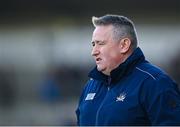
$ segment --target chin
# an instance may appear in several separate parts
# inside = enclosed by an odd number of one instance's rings
[[[105,68],[98,66],[97,65],[97,70],[102,72],[103,70],[104,72]]]

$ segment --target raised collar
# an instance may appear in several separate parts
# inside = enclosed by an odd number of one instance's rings
[[[121,79],[123,77],[129,74],[133,69],[136,65],[146,60],[145,59],[145,58],[143,53],[139,47],[137,48],[136,48],[132,54],[128,57],[126,61],[119,65],[117,68],[112,71],[111,70],[110,76],[108,76],[97,70],[97,66],[90,72],[88,76],[94,79],[99,80],[104,82],[108,82],[109,78],[111,79],[111,83],[115,83]]]

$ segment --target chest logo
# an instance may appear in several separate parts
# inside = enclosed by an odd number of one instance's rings
[[[86,100],[93,100],[95,96],[96,93],[91,93],[87,94],[87,95],[85,99]]]
[[[124,92],[120,94],[116,99],[116,101],[120,101],[123,102],[126,97],[126,92],[125,94]]]

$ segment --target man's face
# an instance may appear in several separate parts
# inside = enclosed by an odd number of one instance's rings
[[[109,75],[112,70],[114,69],[121,63],[122,55],[120,52],[120,42],[116,41],[113,38],[113,26],[111,25],[107,25],[109,26],[97,26],[94,31],[93,33],[92,40],[93,49],[92,50],[92,55],[94,58],[97,65],[97,69],[107,75]]]

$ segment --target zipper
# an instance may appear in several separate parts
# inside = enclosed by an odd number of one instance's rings
[[[110,86],[111,82],[111,77],[109,75],[108,80],[108,86]]]
[[[96,114],[96,118],[95,125],[97,125],[98,121],[99,114],[102,107],[103,106],[106,99],[106,97],[110,89],[111,77],[108,77],[108,85],[106,94],[98,109]]]

